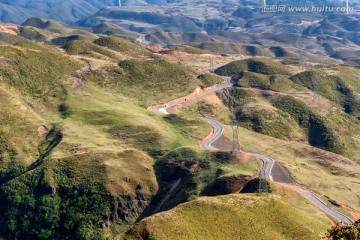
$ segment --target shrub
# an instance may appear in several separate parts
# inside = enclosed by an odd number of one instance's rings
[[[357,220],[354,224],[350,225],[337,225],[328,230],[328,234],[327,236],[329,240],[356,240],[360,239],[360,220]]]

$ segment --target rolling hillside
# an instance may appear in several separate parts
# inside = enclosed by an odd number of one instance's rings
[[[241,239],[254,239],[254,234],[256,231],[256,239],[318,239],[321,234],[325,234],[326,224],[321,217],[311,217],[307,216],[294,207],[286,203],[279,197],[270,198],[264,197],[257,197],[246,195],[228,195],[211,198],[202,198],[182,205],[170,211],[158,214],[145,219],[136,225],[127,235],[125,239],[134,239],[138,240],[147,239],[227,239],[234,239],[234,236],[241,236]]]
[[[312,68],[308,68],[297,59],[289,60],[247,56],[234,62],[235,55],[221,55],[192,46],[177,46],[172,49],[151,47],[145,48],[124,39],[113,36],[101,36],[57,22],[41,19],[30,19],[25,26],[18,26],[16,34],[0,34],[0,102],[0,203],[0,239],[150,239],[177,239],[222,237],[230,239],[235,233],[247,240],[255,237],[259,239],[316,239],[324,235],[331,224],[327,217],[302,197],[273,182],[269,183],[271,193],[260,196],[241,192],[257,192],[259,170],[261,161],[244,153],[235,156],[225,151],[206,151],[198,146],[211,132],[209,125],[196,116],[203,115],[215,118],[226,125],[222,138],[228,145],[230,133],[228,123],[236,117],[240,122],[241,146],[247,150],[273,154],[297,183],[316,192],[326,202],[356,218],[360,217],[358,204],[359,186],[358,130],[360,86],[356,80],[360,70],[354,67],[311,62]],[[152,106],[183,97],[194,96],[222,83],[224,79],[207,70],[210,56],[217,67],[216,73],[230,76],[240,72],[244,73],[236,86],[194,101],[187,101],[167,116],[147,110]],[[315,100],[312,78],[318,79],[319,100]],[[265,225],[266,231],[258,234],[256,230]],[[241,232],[236,226],[244,228]]]
[[[138,104],[140,95],[130,95],[123,91],[112,90],[90,76],[109,76],[109,83],[114,84],[120,80],[113,57],[117,54],[124,56],[135,53],[133,44],[120,39],[114,42],[119,45],[100,46],[109,42],[99,40],[96,44],[89,41],[89,45],[79,45],[83,49],[75,51],[77,45],[67,48],[71,56],[57,48],[34,42],[21,41],[14,46],[0,46],[0,87],[4,94],[1,97],[1,147],[0,152],[1,166],[0,181],[1,209],[3,213],[1,221],[1,237],[28,239],[36,239],[49,237],[63,239],[74,235],[81,239],[86,239],[110,235],[105,229],[121,229],[122,225],[134,222],[148,204],[152,196],[157,192],[158,186],[152,166],[154,158],[181,146],[193,145],[207,135],[207,126],[190,116],[182,119],[187,126],[175,125],[149,112]],[[162,63],[173,67],[172,78],[181,78],[185,68],[174,63],[157,62],[153,60],[142,60],[137,61],[149,61],[150,66],[160,68],[158,75],[164,74]],[[171,93],[154,87],[151,91],[157,96],[157,101],[166,101],[165,97]],[[183,85],[183,91],[191,92],[195,84]],[[83,58],[84,51],[94,51],[94,57]],[[125,74],[129,77],[137,73],[129,68]],[[167,77],[162,79],[171,86],[173,79]],[[189,82],[197,79],[193,71],[189,77]],[[139,93],[145,90],[139,84],[139,89],[133,88]],[[152,85],[153,78],[148,78],[148,84]],[[139,51],[146,54],[147,50],[140,48]],[[108,58],[99,57],[99,54]],[[130,89],[131,85],[125,86]]]

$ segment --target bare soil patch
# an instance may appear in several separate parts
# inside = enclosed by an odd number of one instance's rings
[[[272,170],[272,176],[274,181],[276,182],[292,184],[296,182],[294,180],[291,176],[291,175],[287,169],[283,166],[277,162],[275,162],[275,163]]]
[[[222,135],[218,140],[214,142],[213,146],[216,148],[220,149],[224,151],[231,151],[232,149],[232,141],[227,138],[226,136]]]

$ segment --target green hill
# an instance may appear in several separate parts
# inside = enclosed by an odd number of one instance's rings
[[[346,83],[344,80],[337,76],[329,75],[325,74],[320,70],[313,70],[315,71],[303,72],[289,78],[294,82],[300,85],[304,86],[309,89],[314,89],[314,81],[318,81],[317,82],[319,94],[342,106],[345,112],[360,118],[360,97],[354,91],[351,83]]]
[[[67,56],[55,52],[51,52],[47,50],[38,52],[31,50],[22,50],[12,47],[0,47],[0,53],[3,58],[8,59],[9,64],[2,64],[0,67],[0,76],[2,77],[2,81],[17,89],[26,96],[34,98],[38,101],[42,101],[46,104],[54,104],[66,96],[66,90],[64,87],[66,80],[68,74],[72,73],[80,67],[81,63]]]
[[[105,60],[112,59],[114,60],[119,58],[121,56],[105,48],[103,48],[89,41],[85,40],[73,40],[75,41],[71,41],[62,47],[66,52],[67,53],[71,55],[82,55],[103,59],[107,59]]]
[[[215,73],[221,76],[231,76],[235,74],[240,72],[247,71],[261,74],[270,75],[278,74],[279,75],[284,75],[288,74],[286,67],[275,61],[267,59],[258,58],[254,58],[252,59],[248,59],[235,61],[221,67],[215,70]]]
[[[150,51],[147,50],[127,40],[121,38],[115,37],[102,37],[94,41],[94,43],[100,46],[106,47],[115,51],[117,51],[133,57],[140,58],[144,56],[150,56]]]
[[[118,67],[110,67],[89,73],[84,76],[85,79],[111,91],[120,93],[137,100],[145,107],[154,104],[168,101],[181,96],[188,94],[195,89],[197,85],[202,85],[202,83],[196,76],[196,72],[192,69],[182,64],[174,63],[158,60],[148,60],[132,59],[130,60],[124,60],[119,62]]]
[[[222,239],[226,240],[239,239],[302,239],[306,240],[317,239],[325,232],[327,225],[322,218],[306,214],[285,202],[280,197],[259,197],[248,195],[229,195],[210,198],[202,198],[179,206],[170,211],[161,213],[145,219],[133,227],[124,238],[128,240],[157,239],[182,239],[208,239]]]

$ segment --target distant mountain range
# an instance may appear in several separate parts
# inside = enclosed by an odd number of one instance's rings
[[[47,0],[43,1],[35,0],[0,0],[0,20],[4,22],[21,23],[31,17],[37,17],[56,20],[75,26],[92,30],[95,34],[114,35],[134,41],[141,39],[142,43],[158,44],[164,46],[188,44],[218,52],[243,53],[241,49],[246,49],[245,54],[256,55],[266,55],[280,57],[292,57],[297,56],[302,52],[310,58],[343,60],[346,64],[360,65],[360,15],[356,12],[348,15],[344,13],[295,13],[291,12],[279,13],[262,13],[262,1],[216,0],[211,1],[207,0],[194,1],[190,0],[121,0],[121,8],[118,0],[67,0],[61,1]],[[325,0],[268,0],[267,4],[283,4],[289,6],[345,6],[345,1]],[[23,25],[41,28],[48,28],[54,25],[46,20],[32,19]],[[358,4],[352,0],[351,5],[357,10]],[[76,35],[68,39],[77,39]]]
[[[99,10],[108,6],[118,6],[119,2],[118,0],[66,0],[62,1],[56,0],[0,0],[0,21],[20,24],[30,17],[39,17],[52,19],[68,23],[77,21],[96,13]],[[132,5],[159,4],[163,4],[172,1],[168,0],[121,0],[121,5],[124,6]]]
[[[47,18],[68,23],[74,22],[90,16],[94,14],[98,11],[109,6],[119,6],[119,0],[65,0],[61,1],[57,0],[0,0],[0,22],[6,22],[20,24],[30,17],[36,17]],[[229,0],[224,1],[220,0],[209,1],[171,0],[120,0],[120,5],[125,6],[163,5],[169,3],[179,4],[178,6],[185,4],[196,7],[200,6],[206,1],[208,6],[215,6],[222,5],[224,8],[219,11],[228,11],[228,8],[240,5],[261,5],[263,1],[251,1]],[[324,0],[305,1],[299,0],[287,0],[283,1],[275,0],[268,0],[269,5],[270,4],[278,3],[292,5],[320,5],[336,3],[337,4],[344,2],[345,1],[333,0],[334,1]],[[356,0],[352,1],[356,4]]]

